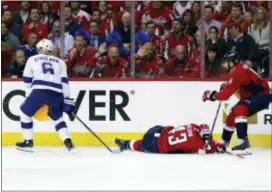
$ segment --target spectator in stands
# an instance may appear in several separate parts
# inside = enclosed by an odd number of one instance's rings
[[[60,40],[61,36],[60,21],[58,20],[54,22],[52,31],[51,32],[49,35],[49,37],[53,43],[59,47],[60,49],[60,43],[61,45]],[[72,49],[74,46],[74,40],[73,36],[72,36],[67,32],[65,32],[64,35],[64,43],[65,47],[64,50],[64,54],[67,54],[68,50]]]
[[[221,1],[221,4],[220,9],[215,11],[213,16],[213,20],[214,18],[215,20],[220,22],[221,23],[225,22],[225,20],[227,20],[230,15],[231,9],[231,3],[228,1]]]
[[[184,32],[191,36],[193,36],[198,29],[193,20],[192,15],[192,11],[190,9],[186,9],[188,10],[185,10],[182,16],[182,19],[181,19],[184,26]]]
[[[129,68],[128,61],[120,57],[119,56],[119,50],[118,46],[114,45],[112,45],[108,47],[108,51],[107,56],[102,57],[98,58],[98,59],[94,67],[91,77],[116,77],[125,78],[130,76],[130,72]]]
[[[258,7],[256,10],[254,17],[254,21],[251,27],[251,35],[257,44],[260,46],[267,45],[265,46],[269,45],[269,36],[270,26],[269,17],[267,11],[262,7]]]
[[[36,32],[38,35],[38,40],[40,40],[48,37],[48,33],[49,34],[47,25],[40,22],[40,17],[39,10],[36,8],[32,8],[30,12],[30,22],[26,24],[23,25],[23,32],[22,41],[23,43],[27,42],[27,39],[30,32]]]
[[[231,38],[228,39],[226,43],[227,47],[227,51],[233,50],[234,49],[238,52],[240,59],[245,61],[248,60],[252,60],[253,57],[256,50],[256,45],[254,40],[250,35],[246,34],[244,34],[242,30],[242,26],[239,25],[239,23],[231,23],[233,24],[229,25],[229,31]]]
[[[3,10],[2,15],[2,21],[6,23],[9,30],[9,31],[19,39],[21,39],[22,32],[22,28],[21,28],[22,26],[17,23],[13,21],[12,14],[11,10],[5,9],[7,10]]]
[[[12,54],[10,50],[1,43],[1,75],[2,77],[6,77],[7,75],[8,66],[9,66],[12,61]]]
[[[14,62],[13,63],[9,65],[7,73],[7,76],[13,78],[22,78],[23,74],[24,66],[25,68],[26,58],[24,52],[24,51],[19,49],[19,50],[16,51],[13,58]]]
[[[84,32],[80,31],[75,36],[75,47],[69,50],[67,55],[65,61],[67,65],[69,75],[72,77],[89,77],[91,74],[93,67],[93,66],[96,61],[96,60],[101,54],[105,52],[106,47],[104,44],[100,46],[99,52],[96,52],[96,49],[92,47],[88,47],[87,44],[87,40],[86,35]]]
[[[247,21],[248,25],[248,33],[251,34],[251,27],[253,23],[253,13],[250,11],[246,11],[245,16],[245,20]]]
[[[215,45],[211,44],[207,47],[207,48],[205,56],[205,69],[206,67],[208,77],[220,77],[221,69],[222,60],[220,59],[222,58],[218,53],[217,47]]]
[[[3,45],[6,49],[7,47],[13,54],[17,49],[19,45],[20,47],[20,42],[16,36],[15,36],[8,30],[7,25],[5,22],[1,22],[1,41],[2,47]]]
[[[210,37],[206,42],[206,46],[211,46],[212,44],[215,48],[216,47],[218,57],[219,56],[223,56],[225,54],[226,50],[226,43],[224,39],[219,38],[219,31],[217,27],[213,26],[209,28],[209,37]]]
[[[97,22],[99,25],[101,21],[101,11],[98,9],[93,9],[92,11],[91,18],[92,20]]]
[[[192,12],[192,16],[194,23],[198,26],[199,26],[201,21],[200,16],[201,16],[200,13],[200,2],[198,1],[194,1],[192,4],[191,8]]]
[[[28,36],[27,40],[27,44],[21,46],[18,48],[24,51],[24,54],[26,58],[27,61],[28,59],[28,58],[37,54],[36,43],[37,45],[38,40],[38,36],[35,32],[31,32]]]
[[[172,24],[172,28],[173,32],[169,33],[169,34],[166,38],[166,48],[167,50],[169,46],[169,55],[170,57],[173,55],[173,51],[177,45],[182,45],[186,47],[189,52],[191,51],[192,47],[193,39],[188,34],[183,32],[183,26],[181,20],[176,18],[176,19],[173,20]]]
[[[122,16],[125,12],[129,12],[130,13],[131,11],[131,7],[132,1],[125,1],[124,3],[124,7],[121,7],[121,11],[117,13],[117,18],[116,16],[117,22],[118,24],[122,24]],[[139,29],[139,27],[141,24],[141,20],[143,13],[139,10],[138,10],[139,8],[137,7],[141,7],[141,3],[143,2],[136,2],[135,5],[136,8],[135,13],[135,20],[136,28]]]
[[[75,32],[80,29],[80,25],[78,25],[75,21],[74,23],[72,12],[72,8],[68,6],[66,6],[65,9],[65,32],[68,32],[70,35],[75,36]]]
[[[116,24],[115,18],[109,13],[108,6],[108,2],[106,1],[101,1],[98,3],[98,7],[101,13],[100,28],[100,34],[104,36],[109,33],[113,32],[115,24]]]
[[[199,30],[195,33],[194,38],[194,42],[195,40],[193,51],[192,49],[192,53],[189,58],[188,61],[187,65],[186,65],[184,74],[184,78],[200,78],[200,56],[201,34]]]
[[[146,23],[151,20],[155,23],[158,31],[157,35],[163,35],[168,33],[171,29],[171,24],[174,17],[174,15],[172,11],[166,6],[165,7],[165,2],[161,1],[153,1],[149,3],[151,3],[151,7],[143,14],[143,16],[142,20],[146,20],[143,22]]]
[[[165,43],[164,39],[162,37],[155,34],[156,26],[156,25],[153,21],[149,21],[146,25],[146,29],[147,33],[149,36],[154,48],[156,56],[157,55],[161,55],[162,57],[164,53]]]
[[[90,38],[90,42],[89,46],[92,47],[93,47],[97,50],[98,50],[101,44],[105,42],[105,37],[100,35],[99,31],[98,24],[96,21],[92,20],[90,22],[89,28]]]
[[[174,3],[173,8],[173,12],[176,18],[177,17],[181,17],[183,16],[185,11],[190,10],[191,10],[192,2],[188,1],[178,1]]]
[[[206,5],[205,8],[204,18],[205,20],[205,33],[207,34],[205,34],[208,38],[209,36],[209,29],[211,26],[215,26],[218,30],[221,28],[221,23],[217,21],[212,18],[214,12],[214,8],[210,5]]]
[[[59,46],[55,45],[54,46],[53,50],[52,53],[53,51],[53,56],[60,58],[61,58],[60,55],[60,50]]]
[[[120,57],[125,58],[123,59],[128,59],[129,55],[130,55],[130,51],[128,49],[124,48],[124,45],[122,41],[121,36],[118,32],[113,32],[106,35],[105,41],[107,45],[107,46],[114,45],[118,46],[119,50]]]
[[[30,1],[19,1],[20,3],[20,10],[14,12],[13,15],[13,22],[14,22],[20,25],[22,29],[23,23],[24,25],[27,21],[29,17],[30,13],[31,6]]]
[[[136,77],[145,78],[152,78],[165,75],[164,74],[163,62],[159,55],[158,56],[154,55],[153,44],[150,42],[148,42],[141,46],[135,56],[136,70]]]
[[[90,1],[80,1],[80,9],[84,11],[89,14],[90,12],[91,14],[92,8]]]
[[[239,27],[240,25],[243,32],[243,33],[247,33],[248,29],[248,24],[246,20],[244,18],[242,14],[243,13],[242,10],[241,4],[237,3],[234,3],[232,6],[231,10],[231,14],[229,18],[225,20],[225,21],[222,26],[219,34],[220,38],[225,38],[226,40],[228,33],[227,35],[227,31],[225,31],[225,29],[229,28],[227,27],[233,24],[239,24]]]
[[[46,24],[48,27],[49,31],[51,31],[53,26],[54,21],[58,19],[59,19],[59,18],[56,12],[52,12],[51,9],[50,5],[48,1],[43,1],[40,6],[41,12],[40,10],[41,18],[41,23]]]
[[[120,33],[125,48],[129,48],[129,45],[131,41],[131,32],[130,19],[131,21],[130,13],[128,12],[124,12],[124,14],[122,16],[122,22],[121,24],[117,24],[117,25],[114,30],[115,31]]]
[[[263,73],[262,75],[263,77],[267,77],[269,73],[269,59],[270,43],[271,43],[269,38],[270,30],[270,24],[268,14],[265,8],[259,6],[256,10],[254,17],[254,21],[252,25],[251,26],[251,31],[250,35],[252,36],[255,41],[257,45],[257,50],[254,57],[256,63],[262,72]]]
[[[184,73],[184,70],[186,65],[188,61],[187,52],[186,47],[182,46],[183,45],[179,45],[175,47],[174,54],[175,56],[167,61],[165,64],[164,70],[166,75],[173,77],[183,77]]]
[[[89,23],[90,17],[88,13],[80,9],[80,2],[78,1],[71,1],[70,3],[72,10],[72,12],[74,19],[75,22],[87,31],[88,31],[89,25]]]

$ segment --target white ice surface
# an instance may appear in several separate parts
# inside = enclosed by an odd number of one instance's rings
[[[247,156],[245,160],[229,155],[168,155],[148,154],[133,152],[126,152],[119,154],[111,154],[103,148],[77,148],[75,155],[67,153],[64,148],[37,148],[34,154],[18,151],[14,148],[8,147],[2,148],[2,184],[3,190],[110,190],[189,190],[193,189],[198,190],[214,190],[218,189],[233,190],[271,190],[271,150],[253,150],[253,155]]]

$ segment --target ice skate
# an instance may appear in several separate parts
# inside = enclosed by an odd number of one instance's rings
[[[232,148],[232,152],[235,154],[246,155],[250,155],[252,154],[250,150],[250,145],[248,140],[247,138],[243,140],[242,140],[240,144]]]
[[[75,147],[74,146],[71,139],[69,138],[65,140],[64,143],[68,151],[73,152],[74,152]]]
[[[119,147],[121,151],[126,150],[130,149],[129,148],[129,140],[124,140],[116,138],[114,140],[115,144]]]
[[[16,143],[16,146],[17,150],[28,152],[34,152],[33,149],[34,143],[33,145],[33,140],[22,140],[24,141],[20,141]]]

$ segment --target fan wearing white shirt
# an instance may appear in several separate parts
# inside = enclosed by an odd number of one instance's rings
[[[52,31],[51,32],[49,35],[50,38],[52,42],[60,48],[60,40],[61,34],[60,25],[60,21],[58,20],[54,22]],[[73,36],[72,36],[67,32],[65,32],[64,35],[64,43],[65,47],[64,50],[65,56],[68,52],[68,50],[72,49],[74,46],[74,40]]]

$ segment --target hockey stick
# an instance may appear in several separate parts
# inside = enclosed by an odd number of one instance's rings
[[[100,144],[101,142],[107,150],[112,153],[121,153],[121,150],[115,149],[117,150],[113,150],[106,145],[108,144],[105,144],[103,140],[93,131],[92,130],[92,129],[87,126],[75,113],[72,113],[73,116],[80,122],[81,122],[81,124],[95,137],[99,142],[100,140]]]
[[[213,133],[216,122],[219,112],[219,111],[221,107],[222,102],[221,100],[218,106],[214,120],[212,125],[211,134],[211,140],[212,138],[212,133]],[[241,155],[232,153],[233,152],[225,151],[226,154],[233,155],[238,157],[242,159],[246,158],[245,157]]]
[[[214,129],[217,119],[219,112],[219,111],[221,107],[222,102],[220,100],[220,102],[217,109],[213,122],[211,130],[211,140],[212,138],[212,134],[214,130]]]
[[[244,159],[245,159],[245,157],[239,154],[235,154],[231,152],[227,151],[225,151],[226,154],[233,155],[239,158]]]

